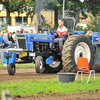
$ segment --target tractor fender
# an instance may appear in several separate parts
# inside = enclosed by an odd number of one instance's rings
[[[17,53],[13,52],[3,52],[3,62],[6,64],[15,64],[16,63],[16,59]]]

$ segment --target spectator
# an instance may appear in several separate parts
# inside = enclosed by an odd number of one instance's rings
[[[26,33],[24,29],[23,32],[24,33]]]
[[[3,42],[3,32],[0,32],[0,42]]]
[[[15,43],[12,37],[12,33],[9,33],[9,35],[8,40],[11,41],[13,42],[11,43]]]
[[[89,35],[89,29],[86,34],[87,38]]]
[[[30,30],[30,33],[34,33],[33,30]]]
[[[11,44],[12,42],[8,40],[8,30],[5,30],[5,33],[3,35],[4,43],[7,45]]]
[[[0,32],[0,36],[3,36],[3,32]]]
[[[16,34],[19,34],[19,30],[18,31],[17,29]]]
[[[12,39],[13,37],[13,41],[15,41],[15,34],[17,33],[13,32]]]
[[[17,30],[16,33],[14,31],[12,37],[14,42],[15,40],[16,42],[15,38],[16,34],[19,34],[19,30]]]
[[[91,40],[92,40],[92,32],[93,34],[92,30],[88,30],[86,34],[87,37]]]
[[[23,28],[21,28],[20,31],[20,33],[23,33]]]
[[[25,32],[28,33],[28,31]]]

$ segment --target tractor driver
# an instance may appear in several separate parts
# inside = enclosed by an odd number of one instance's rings
[[[68,29],[63,25],[63,23],[62,19],[58,19],[60,20],[58,22],[59,26],[56,33],[55,32],[54,36],[58,35],[57,39],[56,37],[54,42],[54,43],[53,43],[50,43],[50,47],[52,51],[53,50],[53,46],[55,42],[56,43],[60,43],[59,44],[60,51],[62,51],[63,44],[67,37],[68,37],[67,32]]]

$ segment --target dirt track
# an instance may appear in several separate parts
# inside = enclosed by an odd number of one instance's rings
[[[13,96],[13,98],[12,96],[13,100],[99,100],[100,98],[100,91],[96,90],[94,91],[85,92],[79,93],[70,94],[58,93],[54,93],[50,92],[49,94],[43,93],[43,91],[40,93],[34,96],[35,95],[27,96]],[[17,68],[16,70],[16,74],[13,76],[8,75],[7,70],[6,68],[0,68],[0,82],[7,81],[15,81],[30,80],[34,80],[39,79],[37,80],[44,79],[53,79],[58,78],[58,75],[56,74],[39,74],[35,72],[35,68],[29,67],[31,68],[27,68],[21,67],[22,68]],[[100,74],[100,73],[96,73],[96,77],[97,75],[99,78]],[[83,75],[86,76],[88,75]],[[78,98],[77,96],[78,94]]]
[[[5,68],[0,68],[0,82],[7,81],[17,81],[28,80],[32,79],[30,80],[43,79],[53,79],[58,77],[58,75],[56,74],[40,74],[35,72],[35,68],[29,67],[31,68],[24,68],[20,67],[22,68],[17,68],[16,70],[16,74],[12,76],[11,76],[7,73],[7,69]]]
[[[21,68],[17,67],[16,70],[16,74],[12,76],[9,75],[6,68],[0,68],[0,82],[7,81],[18,81],[16,80],[20,81],[27,80],[33,79],[31,80],[42,79],[51,79],[58,78],[58,76],[55,72],[55,74],[40,74],[35,72],[35,68],[31,67],[26,68],[28,67],[19,67]],[[100,74],[100,73],[96,73],[96,77],[97,75],[99,78]],[[83,76],[88,76],[88,74],[86,74]]]
[[[11,97],[14,99],[12,100],[100,100],[100,91],[96,90],[95,91],[91,91],[78,93],[69,94],[59,93],[55,93],[49,92],[49,94],[41,92],[38,94],[34,96],[35,95],[25,96],[15,96]]]

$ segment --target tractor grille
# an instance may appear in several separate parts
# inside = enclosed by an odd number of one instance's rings
[[[26,38],[25,35],[16,35],[17,42],[18,48],[22,48],[23,50],[27,50],[26,42]]]

